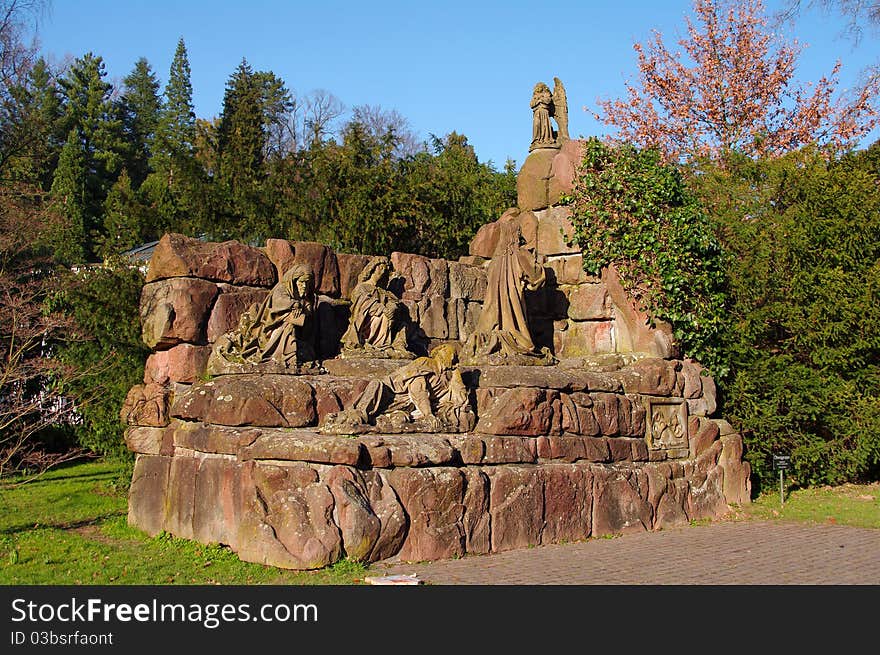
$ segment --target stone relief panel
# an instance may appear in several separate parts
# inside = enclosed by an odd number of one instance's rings
[[[646,412],[646,440],[650,450],[666,450],[670,456],[687,456],[688,452],[687,415],[687,405],[684,399],[669,399],[647,398],[645,402]]]

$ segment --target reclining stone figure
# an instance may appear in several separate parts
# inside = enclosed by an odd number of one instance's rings
[[[470,404],[468,392],[457,365],[457,352],[453,345],[442,345],[433,349],[429,356],[416,359],[385,377],[372,380],[349,409],[327,415],[320,429],[323,433],[340,434],[353,434],[365,432],[461,432],[473,429],[476,419]]]

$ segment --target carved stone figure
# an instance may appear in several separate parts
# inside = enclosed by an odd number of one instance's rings
[[[536,259],[534,251],[522,248],[523,240],[519,224],[513,221],[501,223],[501,231],[496,249],[487,269],[487,288],[481,313],[474,332],[467,339],[462,349],[461,358],[463,364],[555,364],[555,359],[546,347],[539,350],[535,346],[530,334],[524,292],[536,290],[543,286],[546,278],[544,268]]]
[[[455,346],[444,344],[433,349],[429,356],[417,358],[385,377],[371,381],[350,408],[327,416],[321,428],[321,432],[338,434],[343,433],[382,432],[389,433],[412,432],[460,432],[472,429],[476,421],[467,390],[457,365],[458,360]]]
[[[556,148],[561,146],[564,142],[569,140],[567,98],[564,86],[558,77],[554,77],[554,87],[552,94],[546,83],[540,82],[535,85],[530,105],[533,111],[533,131],[532,140],[529,151],[539,148]],[[552,118],[556,120],[558,131],[554,131],[550,119]]]
[[[553,102],[553,118],[557,121],[558,131],[556,141],[557,145],[561,145],[566,141],[570,140],[568,128],[568,116],[567,97],[565,89],[561,81],[558,77],[554,77]]]
[[[556,143],[550,120],[551,115],[553,98],[550,90],[545,83],[540,82],[535,85],[530,104],[533,111],[533,130],[532,141],[529,150],[540,148],[555,147]]]
[[[367,357],[411,359],[415,355],[407,349],[406,328],[405,320],[406,308],[396,295],[388,289],[391,283],[400,276],[392,270],[390,261],[387,257],[377,256],[371,259],[360,274],[358,283],[351,293],[352,306],[349,327],[342,337],[342,357]]]
[[[237,328],[218,339],[211,356],[232,364],[250,364],[255,365],[270,363],[281,369],[296,368],[299,363],[315,359],[312,346],[301,338],[301,330],[314,311],[315,301],[313,272],[305,264],[294,264],[274,287],[262,303],[252,305],[240,318]]]

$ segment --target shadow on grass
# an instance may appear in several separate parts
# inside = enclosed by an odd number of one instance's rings
[[[97,524],[109,519],[126,515],[128,510],[117,510],[119,511],[109,512],[85,519],[76,521],[53,523],[34,523],[14,525],[0,530],[0,535],[12,535],[36,529],[47,529],[72,530]]]

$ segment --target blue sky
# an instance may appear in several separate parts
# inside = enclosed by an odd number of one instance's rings
[[[320,88],[330,92],[349,108],[366,104],[400,112],[420,139],[455,131],[466,135],[481,161],[491,160],[500,169],[509,156],[521,165],[527,155],[531,132],[530,96],[534,83],[560,77],[568,93],[571,136],[601,136],[609,131],[582,108],[595,105],[597,97],[612,98],[624,94],[624,82],[636,76],[636,58],[631,45],[648,40],[652,29],[661,30],[669,47],[685,32],[684,16],[691,12],[691,0],[621,0],[617,2],[456,0],[403,2],[378,0],[355,2],[341,0],[287,1],[54,0],[38,31],[44,52],[56,61],[90,52],[103,57],[110,81],[125,78],[139,57],[146,57],[164,87],[178,38],[182,36],[188,48],[196,113],[204,119],[219,115],[226,81],[244,57],[255,70],[272,70],[298,96]],[[840,35],[844,23],[837,16],[808,10],[786,34],[808,46],[799,60],[797,78],[808,82],[830,72],[837,58],[842,60],[841,89],[853,83],[861,69],[880,58],[876,35],[867,35],[858,48]],[[780,8],[780,0],[767,1],[768,12]],[[876,130],[865,143],[880,137]]]

